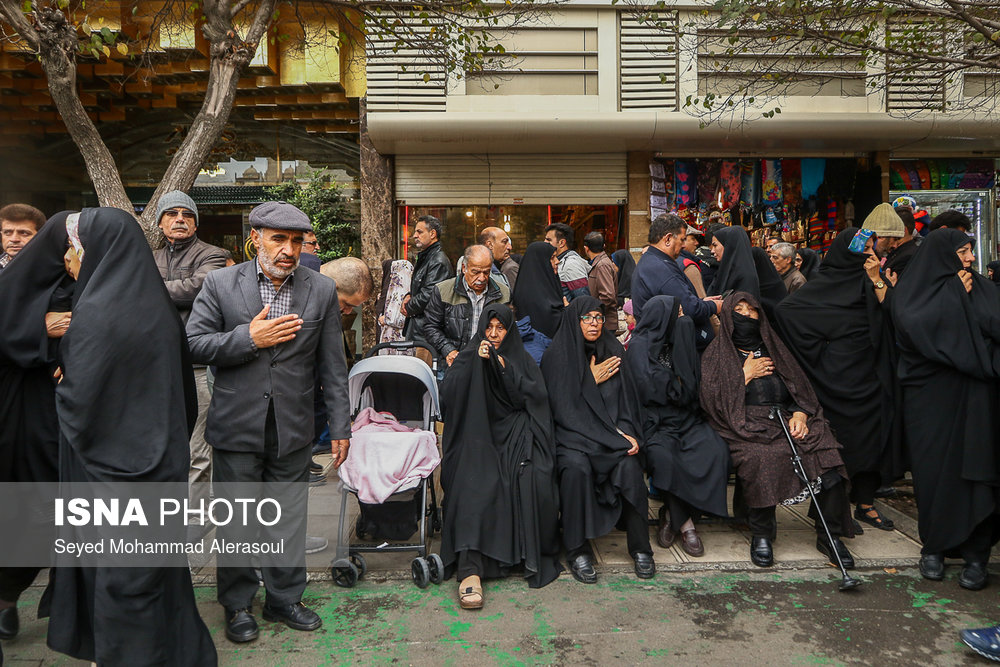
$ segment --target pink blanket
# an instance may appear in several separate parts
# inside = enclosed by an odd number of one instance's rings
[[[339,470],[340,479],[348,486],[356,490],[360,501],[369,504],[381,504],[393,494],[416,486],[420,480],[428,477],[440,463],[435,434],[429,431],[412,429],[400,423],[390,414],[377,412],[372,408],[364,408],[354,421],[348,458]]]

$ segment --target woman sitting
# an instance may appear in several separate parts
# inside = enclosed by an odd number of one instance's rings
[[[542,587],[557,577],[562,568],[558,560],[558,497],[554,467],[552,422],[544,380],[538,367],[525,350],[508,306],[495,303],[484,308],[476,335],[455,360],[441,386],[445,423],[442,470],[444,525],[442,535],[441,555],[448,573],[458,571],[460,605],[469,610],[483,607],[482,577],[503,577],[514,566],[522,566],[530,587]]]
[[[644,427],[644,443],[641,454],[653,485],[665,495],[665,501],[659,512],[658,545],[665,549],[670,548],[679,532],[681,536],[681,548],[689,555],[696,557],[704,555],[704,546],[695,529],[693,517],[702,512],[718,516],[728,515],[726,487],[729,471],[729,447],[705,422],[699,403],[700,360],[695,344],[695,328],[690,318],[682,316],[680,306],[672,296],[655,296],[647,302],[626,356],[626,361],[634,379],[645,412]]]
[[[702,361],[701,401],[711,425],[728,444],[747,506],[752,537],[750,550],[752,563],[763,568],[773,564],[772,542],[776,536],[775,506],[794,504],[806,500],[809,495],[790,458],[791,451],[779,418],[786,419],[791,436],[798,441],[797,448],[834,539],[832,545],[828,543],[813,506],[809,510],[810,517],[816,521],[817,549],[834,561],[833,549],[837,550],[847,568],[854,567],[853,557],[838,537],[854,535],[844,483],[846,473],[840,454],[840,447],[827,426],[813,390],[797,362],[761,314],[759,302],[750,294],[738,292],[726,298],[720,315],[721,323],[720,334],[705,351]]]
[[[604,330],[601,303],[591,296],[579,296],[565,310],[553,341],[541,362],[554,419],[563,540],[573,576],[582,583],[596,583],[597,577],[588,540],[604,536],[620,523],[626,529],[628,550],[635,562],[635,572],[641,578],[652,578],[655,573],[647,523],[648,501],[642,470],[637,457],[642,426],[638,403],[627,369],[621,364],[625,351],[611,333]]]

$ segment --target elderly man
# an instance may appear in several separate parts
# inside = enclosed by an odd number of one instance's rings
[[[795,266],[795,260],[797,253],[795,246],[786,242],[781,242],[773,245],[768,253],[772,263],[782,279],[789,294],[793,293],[803,286],[807,281],[805,277]]]
[[[511,257],[512,243],[508,233],[497,227],[487,227],[480,232],[479,243],[490,249],[494,258],[494,266],[504,277],[511,292],[513,293],[520,265]]]
[[[570,301],[579,296],[589,296],[588,276],[591,266],[573,249],[574,243],[574,231],[569,225],[562,223],[555,223],[548,226],[545,231],[544,241],[556,248],[556,256],[558,260],[558,273],[564,296]]]
[[[0,243],[2,243],[2,254],[0,254],[0,270],[4,269],[13,258],[39,231],[46,221],[45,215],[38,209],[30,205],[14,203],[0,208]]]
[[[356,310],[369,300],[374,293],[374,283],[370,268],[363,260],[355,257],[344,257],[322,264],[321,273],[335,281],[337,287],[337,291],[345,337],[345,349],[348,353],[348,359],[353,358],[353,347],[348,340],[354,334],[348,334],[349,323],[347,317],[353,323]]]
[[[339,467],[347,458],[350,433],[347,377],[336,283],[298,265],[304,234],[312,229],[309,219],[301,210],[285,202],[266,202],[250,212],[251,239],[257,250],[256,260],[209,273],[187,324],[188,339],[194,361],[219,367],[209,411],[206,438],[215,450],[214,482],[306,482],[314,432],[313,418],[314,368],[324,389],[335,467]],[[320,616],[300,603],[306,584],[306,572],[304,560],[290,566],[261,568],[267,595],[263,611],[264,620],[279,621],[296,630],[312,631],[322,626]],[[226,611],[226,636],[233,642],[253,641],[258,635],[257,623],[251,612],[259,581],[252,567],[218,567],[218,600]],[[294,533],[284,554],[303,553],[306,511],[304,507],[282,523]]]
[[[158,225],[165,239],[165,245],[152,253],[168,293],[182,320],[187,321],[194,301],[201,289],[205,278],[210,271],[225,267],[227,258],[225,251],[198,239],[196,232],[200,221],[196,203],[186,194],[180,191],[172,191],[162,195],[156,206]],[[210,501],[211,463],[211,448],[205,440],[206,417],[211,395],[209,391],[206,366],[197,363],[193,368],[197,390],[198,406],[197,420],[190,440],[191,463],[189,473],[190,501],[193,506]]]
[[[426,340],[423,332],[426,308],[436,284],[455,275],[451,264],[440,244],[442,229],[441,221],[432,216],[422,216],[418,220],[411,240],[419,252],[415,261],[410,287],[410,293],[404,297],[401,312],[407,317],[404,333],[405,339],[420,341]]]
[[[605,251],[605,241],[603,233],[594,231],[587,234],[584,239],[584,252],[591,265],[588,275],[588,286],[590,294],[601,302],[603,313],[605,317],[604,328],[614,334],[617,330],[618,325],[617,312],[617,288],[618,272],[617,267]]]
[[[485,306],[494,303],[508,303],[510,299],[510,288],[491,278],[492,255],[487,247],[482,245],[473,245],[465,249],[462,273],[453,280],[449,279],[436,284],[427,307],[424,331],[427,340],[438,349],[450,367],[459,352],[470,340]]]

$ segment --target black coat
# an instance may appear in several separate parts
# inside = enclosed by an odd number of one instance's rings
[[[423,326],[425,318],[425,311],[434,290],[435,285],[455,275],[454,269],[438,241],[417,255],[411,280],[410,293],[411,298],[406,306],[407,312],[407,320],[404,330],[405,337],[409,340],[423,339]]]
[[[423,330],[424,337],[437,351],[443,357],[454,351],[463,349],[472,337],[476,323],[472,321],[473,310],[464,276],[460,275],[453,279],[446,280],[434,286],[426,309]],[[509,287],[498,283],[491,277],[488,286],[483,309],[494,303],[507,303],[510,299]]]

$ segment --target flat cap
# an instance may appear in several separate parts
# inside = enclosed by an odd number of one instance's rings
[[[304,212],[295,206],[283,201],[270,201],[261,204],[250,211],[249,218],[251,228],[265,228],[307,232],[313,231],[309,218]]]

